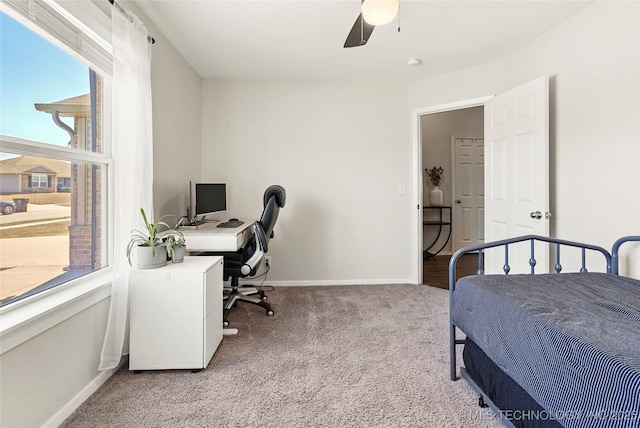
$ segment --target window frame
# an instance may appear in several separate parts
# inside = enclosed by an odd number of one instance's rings
[[[27,1],[2,0],[0,10],[16,20],[102,76],[102,153],[96,153],[0,134],[0,148],[3,152],[21,155],[30,155],[68,161],[93,163],[105,167],[106,193],[103,200],[106,205],[103,210],[104,267],[54,287],[8,304],[0,309],[0,340],[2,344],[1,355],[59,323],[111,296],[113,249],[113,195],[114,171],[111,129],[113,121],[112,114],[112,72],[111,68],[112,48],[110,42],[105,41],[105,35],[110,35],[110,17],[92,2],[72,2],[73,11],[66,10],[64,3],[57,3],[52,0],[43,0],[27,3],[49,10],[46,21],[36,15],[27,17],[21,9]],[[56,19],[67,28],[72,28],[76,33],[80,52],[73,49],[68,40],[62,40],[50,32],[51,24],[57,24]],[[97,55],[95,45],[101,48]],[[90,44],[90,50],[85,49]]]

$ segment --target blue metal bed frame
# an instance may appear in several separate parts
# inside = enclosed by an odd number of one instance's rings
[[[544,242],[555,246],[555,263],[554,267],[555,273],[561,273],[563,268],[560,262],[561,247],[571,247],[581,249],[581,264],[579,272],[587,273],[586,258],[587,251],[599,253],[604,257],[606,265],[606,273],[619,275],[619,256],[620,246],[627,242],[640,241],[640,235],[623,237],[614,242],[611,253],[601,247],[574,241],[570,241],[534,235],[528,235],[519,237],[486,243],[468,247],[458,250],[452,255],[449,265],[449,293],[451,305],[456,282],[456,264],[461,255],[478,252],[478,264],[477,275],[484,275],[484,250],[491,248],[504,247],[504,259],[503,272],[507,276],[511,269],[509,262],[509,245],[530,241],[530,254],[529,258],[530,274],[534,275],[537,262],[535,258],[535,241]],[[456,327],[450,315],[450,377],[452,381],[457,380],[456,355],[456,345],[463,345],[466,341],[456,338]],[[461,375],[480,396],[480,403],[488,405],[498,416],[502,415],[500,410],[475,383],[461,366]],[[514,426],[509,420],[502,417],[501,421],[510,427]]]

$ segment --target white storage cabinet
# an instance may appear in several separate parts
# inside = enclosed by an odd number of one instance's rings
[[[194,370],[206,368],[222,339],[223,333],[223,258],[216,256],[186,256],[183,263],[170,263],[159,269],[135,269],[131,271],[129,286],[130,324],[130,347],[129,370],[190,369]]]

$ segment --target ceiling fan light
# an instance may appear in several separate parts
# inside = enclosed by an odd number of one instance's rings
[[[362,5],[361,11],[364,19],[368,24],[375,25],[383,25],[389,23],[396,17],[399,7],[399,0],[365,0]]]

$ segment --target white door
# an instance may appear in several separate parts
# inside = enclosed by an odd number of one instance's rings
[[[549,236],[549,199],[548,98],[548,81],[545,75],[486,101],[484,110],[485,150],[485,242],[531,234]],[[510,273],[525,273],[530,271],[527,255],[521,262],[522,253],[529,253],[528,245],[514,247],[509,250]],[[484,266],[487,273],[502,272],[503,252],[487,252]],[[535,251],[536,272],[545,272],[549,270],[547,245],[542,245]]]
[[[452,136],[454,166],[453,231],[453,251],[464,247],[484,243],[484,141],[483,137],[473,138]]]

